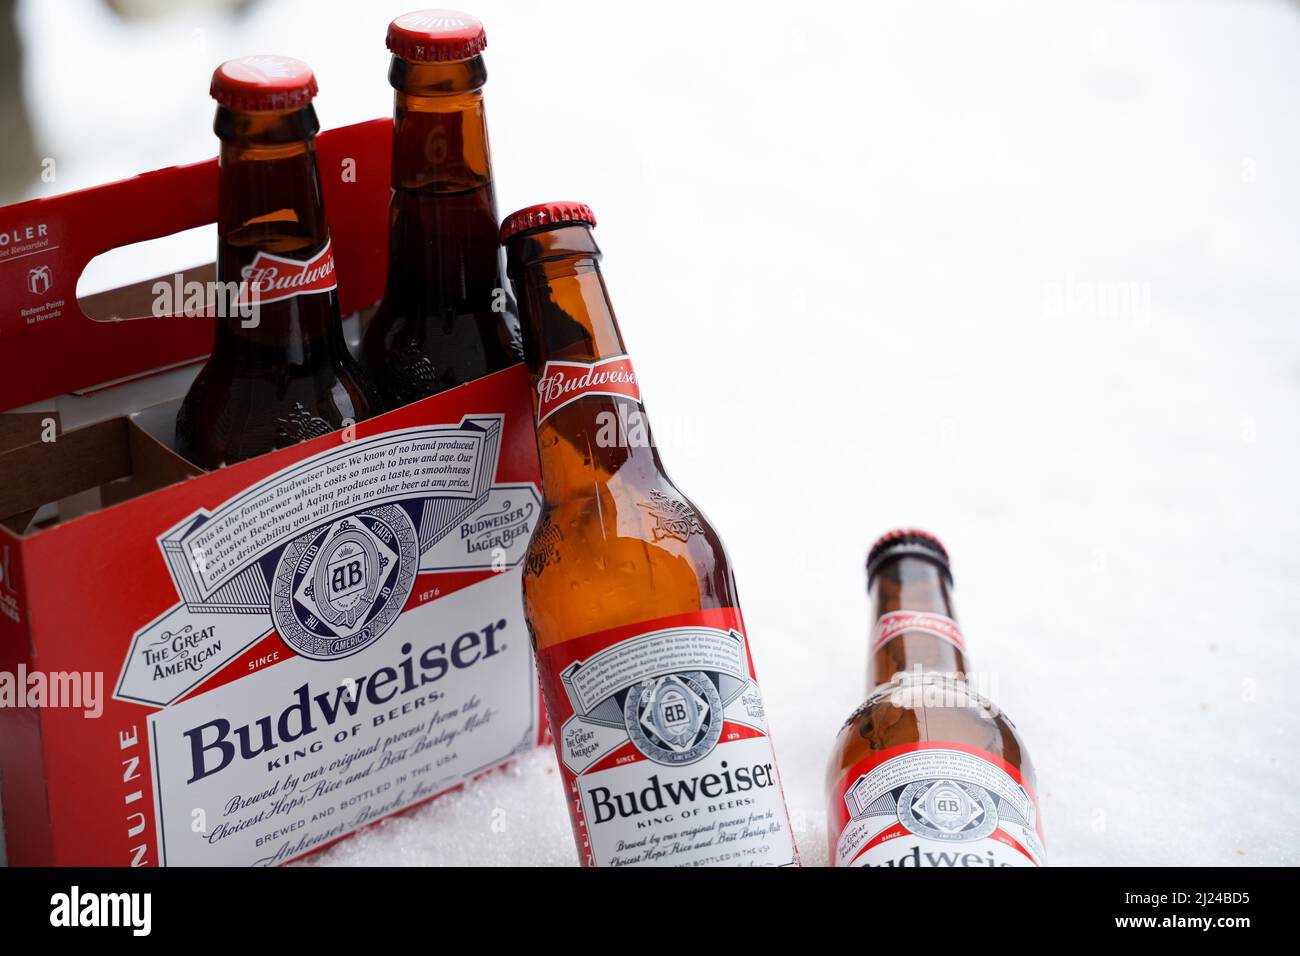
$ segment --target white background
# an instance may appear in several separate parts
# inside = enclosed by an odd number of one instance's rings
[[[1024,735],[1038,769],[1051,863],[1084,864],[1300,864],[1297,509],[1300,447],[1300,7],[1288,2],[641,4],[481,2],[472,10],[488,24],[488,106],[501,213],[541,200],[583,199],[596,209],[610,287],[670,472],[723,533],[735,566],[805,863],[826,862],[822,773],[835,731],[863,695],[867,616],[862,561],[874,536],[901,523],[935,530],[953,552],[959,612],[977,667],[996,678],[996,697]],[[215,153],[206,81],[219,60],[256,51],[298,55],[316,67],[326,128],[390,113],[384,26],[408,4],[260,2],[240,18],[204,11],[123,26],[96,1],[23,4],[29,89],[43,150],[58,161],[56,192]],[[322,857],[328,863],[573,863],[575,856],[552,754],[539,752],[516,769],[348,841]]]

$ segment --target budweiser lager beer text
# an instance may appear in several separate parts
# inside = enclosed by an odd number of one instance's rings
[[[925,532],[901,529],[883,536],[869,551],[867,574],[875,621],[869,648],[868,699],[850,718],[838,736],[828,771],[830,860],[836,866],[949,867],[1036,866],[1045,862],[1035,774],[1028,755],[1013,726],[990,701],[971,690],[964,640],[953,613],[948,555],[938,540]]]
[[[796,865],[797,857],[734,581],[722,543],[703,515],[668,479],[651,440],[637,377],[622,341],[601,275],[591,210],[579,204],[559,203],[527,208],[509,217],[501,229],[523,324],[526,358],[532,376],[544,499],[540,522],[531,539],[524,575],[525,604],[581,861],[588,866]]]
[[[391,22],[386,42],[393,55],[388,77],[395,93],[387,281],[384,298],[365,334],[362,357],[389,408],[405,404],[504,368],[521,360],[515,305],[503,286],[495,197],[482,90],[487,75],[481,52],[487,43],[482,23],[467,14],[439,10],[406,14]]]
[[[212,353],[183,402],[176,423],[177,451],[206,469],[238,461],[355,423],[374,414],[377,397],[348,351],[341,330],[334,263],[313,143],[319,124],[311,102],[318,86],[308,65],[287,57],[255,56],[226,62],[215,71],[210,90],[218,105],[214,128],[221,141],[219,189],[217,279],[236,292],[218,312]]]

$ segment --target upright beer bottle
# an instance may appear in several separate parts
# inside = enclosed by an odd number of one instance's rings
[[[869,647],[868,698],[840,730],[827,773],[831,864],[839,866],[933,866],[986,867],[1043,865],[1044,853],[1034,771],[1026,750],[1010,721],[969,686],[965,643],[954,616],[951,595],[952,578],[946,550],[934,536],[914,529],[888,532],[870,550],[867,562],[868,589],[873,602],[875,623]]]
[[[221,141],[218,210],[217,279],[228,288],[238,288],[238,308],[231,308],[232,295],[218,311],[213,352],[183,402],[175,425],[179,453],[205,469],[231,463],[332,431],[370,416],[375,411],[376,395],[347,349],[341,329],[334,266],[313,142],[320,125],[311,103],[318,86],[306,63],[280,56],[255,56],[226,62],[214,72],[210,93],[219,102],[214,127]]]
[[[501,229],[523,324],[526,359],[532,375],[544,502],[525,562],[525,603],[581,860],[584,865],[793,865],[797,858],[731,569],[720,539],[701,513],[670,481],[652,444],[638,385],[602,279],[591,210],[577,203],[532,206],[509,217]]]
[[[361,356],[390,408],[405,404],[504,368],[521,360],[515,305],[504,290],[495,198],[482,91],[487,76],[482,53],[487,41],[479,20],[455,11],[425,11],[403,15],[390,24],[386,42],[393,55],[388,76],[395,95],[387,285],[383,301],[366,330]]]

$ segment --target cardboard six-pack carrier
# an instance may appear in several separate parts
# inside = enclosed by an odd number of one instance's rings
[[[0,809],[0,845],[9,864],[112,865],[278,864],[317,850],[364,826],[445,792],[539,744],[546,733],[521,597],[520,566],[541,503],[527,371],[520,365],[328,435],[203,474],[169,448],[175,408],[211,345],[212,319],[150,314],[151,281],[77,300],[76,283],[88,261],[109,250],[212,223],[216,220],[217,163],[213,160],[0,209]],[[383,294],[392,124],[386,118],[322,133],[316,141],[344,316],[368,308]],[[97,708],[85,703],[97,675],[103,684]],[[341,567],[347,589],[322,586]],[[186,280],[211,279],[210,267],[186,271]],[[354,161],[355,177],[339,175],[345,159]]]

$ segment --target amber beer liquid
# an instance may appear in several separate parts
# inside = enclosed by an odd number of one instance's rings
[[[308,65],[284,56],[253,56],[223,63],[214,73],[210,92],[218,103],[214,129],[221,141],[219,186],[217,280],[238,291],[238,308],[218,309],[213,350],[183,402],[176,423],[177,451],[206,469],[232,463],[351,425],[376,413],[375,392],[347,349],[341,328],[334,263],[313,142],[320,126],[311,103],[318,86]]]
[[[469,14],[437,10],[406,14],[390,23],[386,44],[393,54],[388,78],[395,91],[387,281],[384,297],[364,336],[361,360],[380,388],[387,409],[403,405],[513,365],[521,360],[515,305],[503,283],[496,203],[482,90],[487,78],[482,52],[487,43],[483,25]]]
[[[859,867],[994,867],[1043,865],[1044,849],[1034,770],[1014,726],[992,703],[969,688],[965,644],[953,610],[948,555],[939,540],[920,530],[899,530],[883,536],[870,551],[866,568],[875,621],[869,652],[868,698],[839,732],[826,777],[831,865]]]
[[[523,323],[526,360],[533,377],[544,504],[527,556],[524,578],[525,604],[582,864],[590,866],[660,866],[797,865],[797,857],[733,577],[722,543],[703,515],[669,480],[651,440],[636,374],[627,355],[599,268],[601,254],[592,237],[593,214],[581,204],[557,203],[521,210],[501,227]]]

